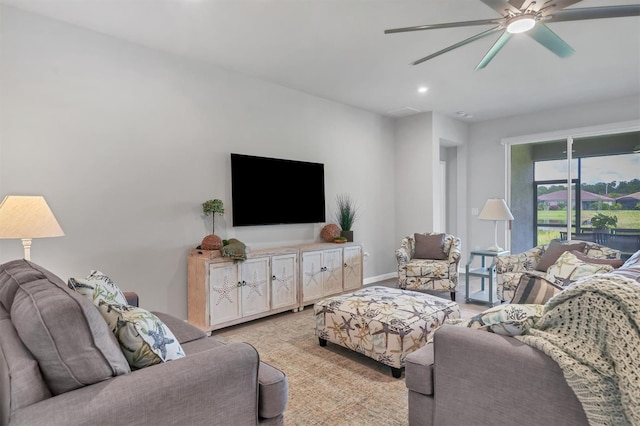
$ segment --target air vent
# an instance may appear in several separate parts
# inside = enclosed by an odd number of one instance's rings
[[[388,115],[395,117],[403,117],[413,115],[421,112],[421,111],[411,107],[403,107],[401,108],[400,108],[388,111],[387,114]]]

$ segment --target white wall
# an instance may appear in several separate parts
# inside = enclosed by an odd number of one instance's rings
[[[466,209],[467,191],[466,185],[462,184],[467,180],[466,153],[466,148],[469,142],[469,124],[443,115],[435,112],[433,116],[434,137],[438,142],[440,147],[447,147],[447,175],[448,205],[447,219],[448,227],[443,231],[458,236],[461,240],[463,253],[467,250],[467,231],[463,213]]]
[[[142,306],[186,318],[186,256],[210,230],[211,217],[202,217],[201,203],[212,198],[223,199],[227,212],[216,220],[216,233],[224,238],[234,236],[254,248],[318,240],[322,225],[292,225],[240,228],[231,228],[230,152],[325,163],[327,218],[332,221],[336,194],[348,193],[360,204],[360,217],[354,225],[355,238],[370,255],[365,263],[364,276],[369,279],[395,271],[393,218],[394,166],[393,124],[390,119],[193,61],[152,50],[9,8],[0,6],[0,194],[44,194],[67,236],[33,241],[32,260],[55,272],[64,280],[72,276],[84,277],[94,268],[111,276],[122,288],[140,293]],[[23,256],[20,241],[0,240],[0,263]],[[267,208],[278,208],[278,199],[295,199],[296,184],[288,181],[274,192],[274,205]]]
[[[437,167],[439,160],[439,145],[433,138],[433,113],[427,112],[397,119],[395,131],[395,167],[396,173],[395,196],[395,235],[398,247],[402,237],[418,232],[433,232],[435,203],[434,198],[437,192]]]
[[[526,115],[494,120],[473,124],[470,128],[470,140],[468,146],[468,156],[467,199],[468,207],[466,216],[468,229],[468,248],[487,247],[493,243],[493,223],[479,220],[476,216],[471,216],[470,212],[473,207],[482,208],[487,198],[494,197],[506,197],[505,148],[500,142],[504,138],[615,123],[640,119],[640,95],[626,97],[588,104],[584,104]],[[505,242],[505,226],[498,226],[498,242]]]
[[[466,188],[460,182],[466,182],[466,168],[459,165],[466,160],[464,148],[468,141],[468,124],[445,116],[437,112],[426,112],[396,120],[395,142],[396,146],[396,237],[399,243],[404,236],[419,232],[444,232],[453,233],[465,242],[465,221],[460,217],[459,210],[465,208]],[[440,207],[440,199],[439,195],[440,185],[439,160],[446,160],[449,178],[447,183],[449,200],[456,199],[455,203],[449,202],[456,210],[447,212],[447,229],[435,229],[436,214]],[[445,152],[455,149],[455,155]]]

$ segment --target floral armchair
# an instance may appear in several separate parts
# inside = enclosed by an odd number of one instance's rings
[[[539,245],[522,253],[504,256],[499,256],[496,260],[496,276],[497,298],[502,302],[511,300],[522,275],[526,272],[534,275],[545,276],[546,272],[536,270],[544,253],[550,245],[546,245]],[[579,242],[585,244],[583,251],[584,255],[592,258],[607,259],[620,259],[621,255],[621,251],[592,242],[577,240],[562,241],[563,244]]]
[[[418,291],[429,290],[438,290],[449,291],[451,299],[454,302],[458,283],[458,266],[461,255],[461,239],[450,234],[432,233],[425,233],[404,237],[401,243],[401,247],[396,250],[395,254],[398,266],[398,288]],[[442,255],[437,258],[415,258],[416,246],[416,235],[419,239],[423,236],[433,238],[442,236],[440,251]]]

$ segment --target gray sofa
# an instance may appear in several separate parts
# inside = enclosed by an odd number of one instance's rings
[[[424,425],[451,426],[470,425],[517,425],[522,426],[545,425],[588,425],[588,420],[582,405],[567,382],[560,366],[543,352],[514,338],[466,327],[445,324],[434,332],[433,341],[407,356],[405,362],[405,381],[408,389],[409,421],[410,426]],[[640,250],[619,268],[598,277],[619,276],[640,284]],[[583,322],[577,316],[565,322]],[[614,336],[618,334],[614,327],[609,329]]]
[[[453,325],[444,325],[435,332],[433,342],[408,355],[405,361],[405,378],[408,390],[409,426],[425,425],[450,426],[471,425],[479,426],[512,425],[526,426],[541,425],[583,426],[588,424],[586,416],[577,398],[565,380],[561,369],[553,360],[541,352],[513,338]]]
[[[261,361],[257,352],[251,345],[244,343],[226,344],[206,335],[200,330],[170,315],[155,313],[169,328],[180,342],[187,356],[183,358],[131,371],[111,331],[97,309],[89,299],[69,289],[62,280],[42,267],[25,260],[17,260],[0,265],[0,425],[106,425],[110,424],[251,425],[284,425],[284,413],[288,397],[288,382],[283,372]]]

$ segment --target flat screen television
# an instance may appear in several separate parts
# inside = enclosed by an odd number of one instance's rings
[[[233,226],[244,226],[286,224],[316,223],[325,222],[324,164],[318,163],[254,156],[231,153],[232,213]]]

